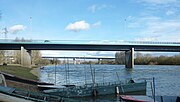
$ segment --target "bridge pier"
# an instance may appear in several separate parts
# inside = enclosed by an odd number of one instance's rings
[[[98,64],[101,64],[101,60],[103,59],[99,58],[98,59]]]
[[[32,61],[31,58],[32,60],[31,55],[31,50],[26,50],[22,45],[21,48],[21,66],[23,67],[27,67],[31,68],[32,62]]]
[[[134,68],[134,48],[129,49],[131,50],[125,52],[125,67],[128,68]]]
[[[76,64],[81,64],[80,58],[79,60],[76,60]]]
[[[101,59],[99,57],[98,59],[98,63],[100,66],[101,62]]]
[[[76,58],[73,58],[73,64],[76,65]]]

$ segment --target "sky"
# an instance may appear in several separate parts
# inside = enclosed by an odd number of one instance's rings
[[[105,40],[116,41],[169,41],[180,42],[180,0],[0,0],[0,39],[5,39],[4,28],[6,28],[7,36],[8,39],[22,38],[26,39],[41,40],[96,40],[101,41]],[[90,55],[105,54],[110,54],[113,52],[100,52],[96,51],[89,54],[89,52],[83,53],[84,56],[88,54]],[[46,51],[42,53],[46,54],[50,52]],[[77,53],[82,54],[82,51]],[[54,51],[53,53],[59,53]]]

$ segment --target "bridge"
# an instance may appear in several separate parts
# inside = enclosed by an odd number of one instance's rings
[[[71,40],[37,40],[25,41],[5,40],[0,40],[0,50],[21,50],[21,64],[24,66],[30,66],[31,56],[31,50],[62,50],[81,51],[125,51],[125,62],[126,68],[133,68],[134,66],[134,51],[142,51],[167,52],[180,52],[180,42],[155,42],[135,41],[95,41],[77,40],[79,41]]]
[[[49,58],[58,59],[73,59],[73,63],[76,64],[76,60],[79,59],[97,59],[99,64],[101,64],[101,60],[104,59],[113,60],[116,58],[114,57],[101,57],[103,56],[99,57],[101,56],[97,57],[93,56],[89,57],[85,56],[87,57],[83,56],[85,57],[79,57],[81,56],[77,57],[50,57],[44,56],[41,58],[51,59]]]

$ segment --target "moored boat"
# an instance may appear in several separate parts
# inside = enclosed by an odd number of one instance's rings
[[[18,82],[30,84],[35,85],[53,85],[55,84],[49,83],[48,83],[37,81],[24,78],[19,77],[14,75],[3,72],[0,71],[0,74],[3,75],[6,80],[9,80]]]
[[[82,86],[70,86],[68,87],[64,86],[63,88],[51,89],[45,90],[42,92],[49,94],[61,96],[66,97],[79,97],[92,96],[105,95],[112,94],[116,94],[118,92],[120,94],[127,95],[125,94],[130,94],[135,95],[133,94],[142,95],[146,95],[146,86],[147,82],[145,81],[146,82],[132,83],[129,82],[125,83],[116,82],[106,83],[102,83],[90,84],[86,84]]]
[[[37,92],[31,92],[17,89],[9,87],[0,86],[0,101],[5,102],[75,102],[78,100],[70,99],[68,97],[68,99],[52,95],[49,95]]]
[[[136,95],[130,96],[132,95],[120,95],[120,100],[122,100],[126,102],[153,102],[155,101],[151,98],[147,96],[140,96]]]

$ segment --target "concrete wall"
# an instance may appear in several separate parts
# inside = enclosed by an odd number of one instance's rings
[[[23,48],[25,47],[21,47],[21,66],[23,67],[27,67],[31,68],[32,61],[31,54],[31,50],[27,50]]]

